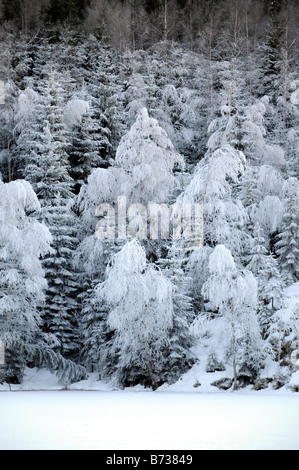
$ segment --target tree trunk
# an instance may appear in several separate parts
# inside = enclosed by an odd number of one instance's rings
[[[148,373],[152,383],[152,388],[154,391],[157,390],[158,386],[159,386],[154,374],[153,371],[150,360],[149,359],[148,348],[148,344],[146,341],[146,348],[145,359]]]
[[[232,350],[233,362],[233,372],[234,376],[233,385],[233,390],[236,390],[237,388],[237,376],[236,357],[237,348],[236,341],[235,325],[234,314],[234,308],[232,305],[231,317],[232,335],[232,344],[233,352]]]
[[[145,336],[145,361],[149,377],[152,383],[152,389],[155,391],[158,387],[159,386],[154,374],[149,356],[149,345],[148,336],[145,318],[144,308],[143,306],[142,312],[144,328]]]

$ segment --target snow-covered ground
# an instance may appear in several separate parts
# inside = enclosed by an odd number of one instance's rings
[[[58,383],[57,377],[46,370],[27,369],[22,385],[0,385],[0,450],[11,449],[67,449],[144,450],[246,449],[299,450],[299,393],[292,392],[288,385],[275,391],[269,386],[266,390],[255,391],[250,387],[236,391],[221,391],[211,384],[215,380],[225,377],[232,377],[232,371],[205,373],[206,358],[204,347],[197,351],[200,361],[177,382],[170,386],[163,386],[154,392],[139,386],[122,391],[114,390],[113,386],[97,380],[96,375],[91,375],[87,380],[65,387]],[[284,311],[285,316],[290,314],[299,303],[299,282],[287,290],[287,305]],[[275,364],[269,362],[262,372],[265,378],[273,376]],[[289,384],[299,384],[299,369],[293,373]]]
[[[141,450],[250,449],[299,449],[299,415],[298,396],[281,393],[262,393],[258,394],[242,393],[216,393],[212,394],[164,392],[98,392],[77,391],[53,392],[24,392],[2,393],[0,398],[0,450],[39,450],[67,449],[74,450]]]
[[[277,391],[267,390],[255,392],[248,389],[232,392],[223,392],[204,384],[196,388],[189,386],[197,376],[194,370],[183,380],[171,387],[162,388],[155,392],[138,387],[122,391],[113,391],[106,385],[92,380],[74,385],[72,390],[62,391],[54,376],[45,371],[34,370],[29,370],[22,387],[13,387],[11,392],[3,385],[0,389],[0,450],[17,450],[22,449],[39,450],[63,449],[78,450],[98,449],[109,450],[177,450],[216,449],[278,449],[299,450],[299,394],[283,389]]]

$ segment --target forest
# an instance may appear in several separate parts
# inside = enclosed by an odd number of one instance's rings
[[[78,382],[92,373],[119,388],[141,385],[156,390],[162,385],[175,383],[198,362],[204,361],[206,372],[223,371],[223,379],[214,386],[227,390],[249,386],[257,390],[287,386],[299,392],[299,210],[299,64],[298,39],[299,11],[298,0],[0,0],[0,353],[0,383],[21,384],[26,368],[45,368],[57,374],[62,384]],[[177,234],[175,215],[169,215],[169,229],[165,236],[143,216],[156,208],[164,225],[167,207],[175,208],[184,225],[184,208],[200,208],[199,233],[184,228]]]

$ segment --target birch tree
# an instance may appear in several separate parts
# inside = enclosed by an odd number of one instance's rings
[[[231,362],[233,370],[233,388],[236,389],[238,385],[238,379],[245,376],[250,380],[254,380],[257,376],[260,369],[264,354],[260,331],[256,316],[257,306],[257,283],[252,273],[246,270],[242,272],[238,269],[230,252],[224,245],[218,245],[210,256],[209,261],[209,277],[205,283],[202,290],[203,294],[212,304],[224,321],[222,333],[225,343],[224,348],[227,359]]]

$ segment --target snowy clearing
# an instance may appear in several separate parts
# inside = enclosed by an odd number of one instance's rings
[[[231,449],[292,450],[299,450],[299,418],[298,395],[286,392],[238,392],[194,393],[127,391],[120,392],[90,391],[39,391],[28,392],[15,391],[0,393],[0,450],[185,450],[227,450]]]
[[[10,392],[7,384],[0,385],[0,450],[240,450],[299,450],[299,395],[284,387],[279,390],[267,389],[256,392],[250,387],[236,391],[222,391],[210,385],[212,381],[221,377],[224,372],[204,373],[204,360],[185,374],[179,381],[172,385],[164,385],[154,392],[139,385],[120,391],[114,389],[112,383],[105,383],[97,380],[97,376],[91,374],[88,380],[69,385],[68,389],[64,390],[57,377],[45,369],[27,368],[22,385],[12,385]],[[194,386],[200,377],[200,386]]]

